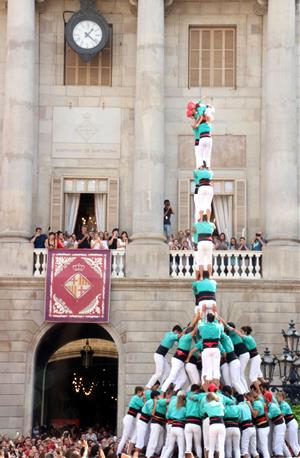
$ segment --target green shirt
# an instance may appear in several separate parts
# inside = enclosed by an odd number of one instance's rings
[[[170,331],[166,333],[165,334],[163,338],[160,343],[160,345],[164,346],[166,348],[170,349],[173,347],[174,343],[178,341],[179,339],[179,338],[178,334],[171,331]]]
[[[213,176],[213,172],[209,170],[205,169],[195,169],[194,172],[193,172],[195,185],[197,185],[199,184],[201,179],[210,180],[212,180]]]
[[[205,409],[206,414],[210,417],[222,417],[224,416],[225,410],[223,403],[220,401],[216,401],[214,400],[207,403]]]
[[[149,399],[144,405],[142,409],[142,413],[147,415],[151,415],[153,407],[154,401],[153,399]]]
[[[221,343],[226,353],[230,353],[234,351],[234,346],[230,337],[224,333],[222,333],[221,338]]]
[[[217,288],[217,284],[215,280],[209,279],[206,279],[202,280],[195,281],[192,283],[192,287],[194,295],[196,295],[201,292],[205,291],[210,292],[216,292]]]
[[[195,417],[199,418],[201,417],[200,408],[200,404],[197,398],[196,400],[194,396],[194,393],[189,393],[191,394],[187,397],[186,406],[186,417]]]
[[[261,400],[257,399],[252,404],[252,408],[258,412],[258,416],[265,415],[264,404]]]
[[[272,419],[280,415],[281,413],[281,411],[278,404],[276,404],[273,402],[272,402],[268,404],[268,415],[270,419]]]
[[[199,326],[199,331],[201,336],[203,340],[214,340],[214,339],[218,340],[220,339],[222,334],[223,334],[220,328],[216,323],[202,322]]]
[[[144,402],[143,397],[137,396],[139,395],[134,395],[131,399],[129,403],[129,408],[132,408],[138,411],[142,411],[141,410],[144,405]]]
[[[210,222],[202,221],[203,222],[198,222],[194,223],[195,233],[193,234],[193,238],[195,243],[198,243],[198,235],[200,234],[204,234],[210,236],[212,235],[215,229],[215,225],[214,224]]]
[[[159,399],[157,402],[155,412],[159,413],[160,414],[165,416],[167,411],[167,400],[165,399]]]
[[[257,346],[255,341],[253,337],[250,335],[244,335],[242,338],[242,340],[244,343],[247,349],[248,350],[250,351],[256,349]]]
[[[231,418],[238,419],[240,415],[240,412],[238,406],[235,404],[231,404],[233,405],[226,405],[225,408],[225,419],[227,418]]]
[[[179,340],[178,347],[179,350],[189,351],[192,345],[192,334],[190,333],[186,333],[188,334],[183,334]]]
[[[292,410],[289,404],[285,401],[281,401],[279,404],[280,409],[283,415],[288,415],[293,414]]]
[[[172,419],[171,413],[172,415],[172,411],[176,405],[177,400],[177,396],[173,395],[168,405],[167,410],[166,418],[168,419]]]
[[[242,402],[237,405],[237,406],[239,410],[239,416],[240,422],[248,421],[251,420],[252,422],[252,415],[251,410],[247,402],[245,401]]]
[[[173,404],[170,403],[168,411],[169,418],[176,420],[184,420],[186,415],[186,407],[180,407],[179,409],[176,407],[177,399],[176,402]]]
[[[144,391],[146,401],[147,401],[151,399],[151,396],[152,390],[150,389]],[[160,389],[155,390],[160,392],[158,393],[161,393],[161,389]]]
[[[236,345],[243,342],[243,340],[236,332],[232,331],[229,332],[229,337],[231,338],[233,345]]]

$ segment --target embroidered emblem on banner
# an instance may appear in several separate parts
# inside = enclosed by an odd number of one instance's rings
[[[110,281],[111,263],[111,254],[109,250],[49,250],[48,257],[46,288],[46,320],[51,321],[59,321],[70,322],[77,321],[81,322],[88,321],[96,321],[107,322],[109,314]]]

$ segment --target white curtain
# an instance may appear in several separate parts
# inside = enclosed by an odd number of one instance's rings
[[[105,194],[96,194],[94,195],[95,201],[95,212],[96,216],[97,230],[100,231],[105,231],[106,229],[106,211],[107,195]]]
[[[77,218],[80,199],[80,194],[74,193],[69,193],[65,194],[65,229],[70,236],[74,231]]]
[[[223,232],[225,233],[228,242],[232,236],[232,196],[217,195],[213,197],[213,205],[214,213],[216,220],[216,224],[219,234]]]

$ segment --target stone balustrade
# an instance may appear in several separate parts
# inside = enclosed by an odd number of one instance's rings
[[[111,266],[111,278],[123,278],[125,275],[125,249],[120,249],[118,250],[111,250],[112,255]],[[46,277],[47,259],[47,249],[33,249],[33,276],[38,277]]]
[[[258,279],[262,278],[262,252],[254,251],[214,251],[213,256],[213,277],[221,279]],[[191,279],[195,277],[195,251],[190,251],[180,250],[178,251],[170,251],[170,276],[173,278],[178,278],[182,279],[187,278]],[[111,272],[112,278],[125,278],[125,249],[111,250],[112,255]],[[33,254],[33,276],[38,277],[45,277],[47,264],[47,249],[34,249]]]
[[[221,251],[213,251],[213,277],[221,279],[258,279],[262,278],[262,252],[254,251]],[[195,277],[196,251],[174,250],[176,251],[170,251],[170,275],[174,278],[190,278]]]

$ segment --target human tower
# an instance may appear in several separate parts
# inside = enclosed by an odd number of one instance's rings
[[[192,321],[184,329],[178,324],[164,335],[154,355],[155,371],[145,387],[137,386],[129,404],[128,411],[123,420],[123,431],[117,453],[121,455],[126,445],[128,455],[151,457],[171,458],[177,448],[178,458],[195,455],[199,458],[214,458],[216,452],[219,458],[260,457],[265,458],[299,456],[298,425],[282,392],[275,397],[269,390],[269,386],[263,378],[260,367],[261,362],[252,333],[252,328],[246,324],[239,331],[233,322],[225,322],[218,312],[216,299],[217,283],[212,279],[213,233],[216,227],[211,220],[211,213],[213,194],[211,162],[212,142],[212,127],[215,109],[208,103],[190,101],[187,105],[186,114],[192,121],[192,127],[195,138],[196,167],[194,171],[195,190],[194,195],[195,211],[194,240],[197,245],[196,260],[196,279],[192,286],[195,302],[195,313]],[[176,349],[171,359],[171,368],[166,356],[176,344]]]

